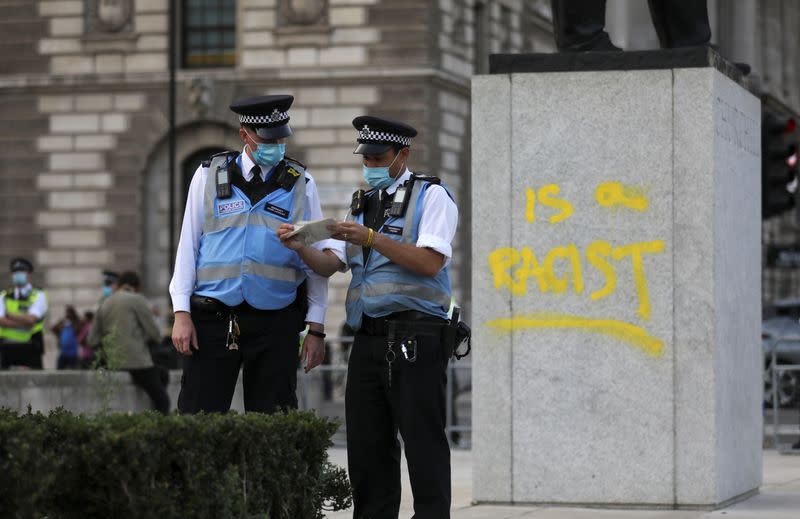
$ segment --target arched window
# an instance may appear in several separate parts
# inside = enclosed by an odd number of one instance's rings
[[[228,67],[236,65],[236,0],[183,0],[182,9],[182,63],[184,68],[221,67]]]

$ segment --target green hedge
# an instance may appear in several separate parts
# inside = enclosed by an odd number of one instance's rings
[[[0,410],[0,518],[77,518],[270,518],[321,518],[323,509],[336,510],[351,506],[349,483],[343,470],[328,463],[327,451],[337,424],[305,411],[272,415],[252,414],[175,415],[165,416],[150,412],[136,415],[103,415],[89,417],[58,410],[46,415]]]

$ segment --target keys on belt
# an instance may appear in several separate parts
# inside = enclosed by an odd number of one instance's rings
[[[238,323],[238,319],[235,313],[231,311],[228,318],[228,330],[226,338],[226,346],[228,350],[237,350],[240,348],[236,342],[236,338],[240,336],[240,329]]]

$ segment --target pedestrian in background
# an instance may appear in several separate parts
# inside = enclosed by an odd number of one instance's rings
[[[88,340],[91,329],[94,316],[94,312],[86,311],[83,318],[80,322],[77,337],[79,348],[79,353],[80,367],[83,369],[87,369],[91,367],[94,359],[94,351],[89,344]]]
[[[55,325],[51,327],[51,331],[57,338],[59,353],[57,361],[57,370],[70,369],[77,369],[80,367],[79,360],[79,343],[77,337],[80,325],[78,314],[73,306],[67,306],[65,310],[65,314]]]
[[[154,366],[151,356],[149,344],[161,341],[161,334],[154,319],[147,299],[139,293],[140,280],[136,272],[123,272],[119,277],[117,290],[103,302],[95,317],[89,337],[89,344],[96,349],[102,345],[102,354],[109,369],[128,371],[131,375],[133,382],[147,393],[157,411],[167,414],[170,408],[170,400],[160,370]]]

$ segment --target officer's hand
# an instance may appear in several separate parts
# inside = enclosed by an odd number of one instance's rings
[[[175,313],[175,320],[172,332],[172,339],[175,349],[180,353],[184,355],[192,355],[192,348],[199,350],[198,342],[195,328],[188,312],[180,311]]]
[[[294,231],[294,226],[290,224],[281,224],[277,232],[277,234],[280,239],[282,244],[286,247],[292,250],[297,250],[303,247],[302,243],[297,237],[287,238],[287,235],[293,231]]]
[[[328,228],[333,232],[332,238],[348,242],[360,246],[364,246],[369,238],[369,228],[355,222],[350,221],[342,222]]]
[[[322,338],[311,335],[306,335],[303,344],[301,355],[301,361],[304,366],[305,372],[307,373],[323,362],[325,350],[324,339]]]

